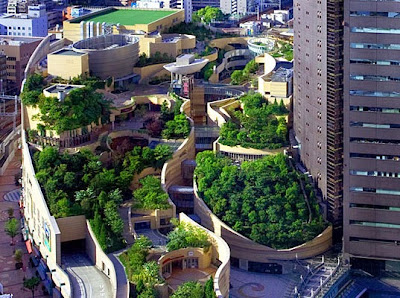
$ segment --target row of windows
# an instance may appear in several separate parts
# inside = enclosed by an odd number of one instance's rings
[[[365,158],[370,159],[385,160],[400,161],[400,156],[388,155],[367,154],[361,153],[350,153],[350,158]]]
[[[379,205],[363,204],[350,203],[350,208],[362,208],[378,210],[398,211],[400,211],[400,207],[383,206]]]
[[[400,81],[400,77],[385,76],[377,75],[350,75],[350,80],[369,81]]]
[[[399,245],[399,241],[395,240],[391,240],[375,239],[369,238],[355,237],[351,237],[348,239],[352,242],[364,242],[375,243],[390,244]]]
[[[366,171],[354,170],[350,170],[350,175],[362,176],[379,177],[398,178],[400,178],[400,173],[387,172],[375,171]]]
[[[9,32],[8,35],[19,36],[25,36],[25,33],[24,32],[20,33],[22,32],[15,33],[17,32]],[[32,36],[31,32],[30,34],[29,32],[28,36]]]
[[[400,50],[400,44],[385,44],[367,43],[350,43],[350,48],[363,49],[383,49],[396,50]]]
[[[383,144],[396,145],[400,145],[400,140],[396,140],[390,139],[392,140],[377,139],[359,138],[350,138],[350,142],[355,143],[360,143],[377,144]]]
[[[393,228],[400,229],[400,224],[395,224],[376,222],[366,221],[350,220],[349,224],[350,223],[352,225],[359,225],[371,227],[386,228]]]
[[[385,28],[367,27],[351,27],[350,30],[351,32],[358,33],[364,33],[383,34],[400,34],[400,29],[394,28]]]
[[[355,106],[350,106],[350,111],[369,112],[375,112],[384,113],[395,114],[400,113],[400,109],[398,108],[391,108],[373,107]]]
[[[14,27],[16,26],[13,27],[9,26],[8,29],[11,30],[11,29],[14,30],[21,30],[21,27]],[[25,30],[25,27],[22,27],[22,30]],[[28,27],[28,30],[31,30],[31,27]]]
[[[368,123],[362,122],[350,121],[350,126],[353,127],[357,127],[374,128],[384,129],[395,128],[400,128],[400,124],[386,124]]]
[[[350,90],[350,95],[354,96],[358,96],[377,97],[400,97],[400,92],[390,92],[374,91],[356,90]]]
[[[400,65],[400,60],[382,60],[364,59],[350,59],[350,64],[359,64],[378,65],[385,65],[383,66],[392,65]]]
[[[353,192],[359,192],[372,193],[390,195],[400,195],[400,190],[379,189],[374,188],[358,187],[350,187],[350,191]]]
[[[398,18],[400,17],[400,13],[398,12],[386,12],[368,11],[350,11],[350,16],[366,16],[379,17]]]

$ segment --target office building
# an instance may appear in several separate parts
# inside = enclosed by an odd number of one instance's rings
[[[45,5],[41,4],[39,5],[33,5],[28,7],[28,13],[16,14],[7,14],[0,17],[0,35],[19,36],[28,36],[43,37],[47,36],[47,26],[48,26],[46,10]]]
[[[63,21],[63,26],[64,38],[74,42],[91,37],[95,37],[100,35],[115,34],[142,34],[156,32],[165,32],[171,27],[185,21],[185,13],[183,10],[171,9],[149,10],[111,7],[108,7],[70,20]]]
[[[8,12],[7,11],[7,7],[8,3],[7,0],[0,0],[0,14]]]
[[[400,5],[396,2],[378,1],[364,2],[351,0],[345,2],[344,11],[344,166],[344,251],[355,268],[360,268],[375,274],[381,271],[400,271],[400,265],[400,145],[400,104],[399,100],[400,96],[399,72],[400,66],[400,32],[399,11]]]
[[[306,0],[294,0],[294,7],[294,102],[293,106],[294,130],[298,144],[301,161],[321,191],[320,195],[325,204],[327,217],[336,227],[340,227],[342,223],[342,192],[343,188],[342,169],[343,162],[342,157],[343,153],[342,128],[343,103],[342,94],[342,39],[343,1],[329,0],[320,0],[316,1]]]
[[[42,40],[42,38],[17,37],[5,36],[0,36],[0,49],[7,57],[7,88],[6,93],[18,93],[20,89],[22,81],[24,77],[24,72],[30,57],[36,48]]]
[[[196,11],[207,6],[215,7],[219,7],[222,9],[220,6],[220,0],[192,0],[193,11]],[[170,0],[172,1],[174,0]]]

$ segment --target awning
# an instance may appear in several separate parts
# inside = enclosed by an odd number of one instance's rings
[[[31,255],[30,259],[32,260],[34,266],[37,267],[39,264],[39,262],[35,256]]]
[[[51,280],[47,280],[47,279],[43,281],[43,283],[49,294],[50,295],[52,295],[53,289],[53,285]]]
[[[40,262],[38,268],[37,266],[37,270],[42,280],[46,280],[47,278],[46,272],[46,268],[44,266],[42,262]]]
[[[35,255],[36,256],[40,259],[41,258],[41,254],[39,249],[35,246],[33,246],[33,251]]]
[[[32,252],[32,244],[30,240],[26,240],[28,241],[25,241],[27,250],[30,255]]]

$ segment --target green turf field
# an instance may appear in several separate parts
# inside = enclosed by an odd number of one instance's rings
[[[118,23],[125,26],[140,24],[148,24],[167,16],[172,14],[176,11],[151,10],[143,10],[125,9],[123,10],[116,10],[102,14],[103,15],[98,15],[85,19],[85,21],[102,22],[116,24]]]

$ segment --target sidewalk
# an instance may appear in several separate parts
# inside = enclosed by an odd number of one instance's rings
[[[8,201],[4,200],[5,195],[11,191],[18,189],[19,187],[15,185],[15,180],[14,175],[20,171],[21,161],[21,151],[17,151],[14,158],[9,165],[4,175],[0,177],[0,283],[2,283],[4,287],[4,293],[10,293],[19,298],[30,297],[32,296],[30,291],[23,289],[23,278],[26,277],[28,278],[34,275],[32,269],[28,267],[29,257],[26,247],[21,235],[15,237],[16,246],[10,246],[11,239],[4,231],[5,224],[8,219],[8,215],[7,211],[11,206],[14,210],[14,217],[19,220],[20,216],[18,202],[9,198],[14,197],[14,194],[7,196]],[[24,252],[23,261],[23,268],[18,270],[15,269],[15,262],[13,258],[14,249],[20,249]],[[45,297],[40,284],[35,293],[35,297]]]

